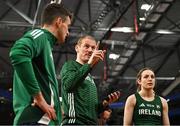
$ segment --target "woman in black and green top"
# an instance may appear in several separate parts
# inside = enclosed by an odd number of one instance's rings
[[[43,27],[41,29],[37,29],[31,30],[24,35],[23,37],[16,41],[10,52],[10,57],[14,70],[13,93],[13,106],[15,114],[14,125],[19,125],[23,124],[24,125],[29,124],[33,125],[34,124],[59,125],[61,121],[61,109],[59,99],[59,94],[58,83],[56,77],[54,65],[53,61],[52,50],[54,44],[59,43],[63,43],[66,37],[69,33],[68,28],[71,22],[71,15],[69,11],[65,9],[62,5],[53,3],[55,4],[49,4],[45,9],[42,16],[42,23]]]
[[[83,37],[79,39],[75,48],[77,55],[76,61],[69,61],[64,64],[61,71],[62,89],[62,105],[64,113],[64,116],[62,124],[71,125],[75,124],[78,125],[96,125],[98,117],[97,118],[98,111],[101,109],[98,109],[98,102],[97,89],[95,84],[90,74],[92,67],[99,62],[99,61],[104,59],[104,55],[105,51],[101,50],[98,50],[98,45],[96,45],[96,41],[90,36],[83,36]],[[110,99],[111,102],[116,100],[119,98],[118,94],[114,93],[113,93],[111,98]],[[103,106],[100,107],[103,108]]]
[[[155,94],[154,90],[153,90],[155,86],[155,77],[154,73],[151,69],[147,68],[143,68],[145,69],[140,70],[137,76],[138,92],[128,97],[125,105],[124,116],[124,125],[148,125],[170,125],[169,121],[168,112],[168,106],[167,101],[163,98]]]

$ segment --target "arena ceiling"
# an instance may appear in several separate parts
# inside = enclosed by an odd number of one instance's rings
[[[61,46],[55,46],[53,52],[55,65],[56,67],[57,78],[60,79],[59,73],[62,66],[66,60],[75,59],[75,55],[74,44],[79,37],[85,34],[89,34],[95,37],[99,41],[101,42],[101,48],[107,50],[105,61],[98,64],[93,71],[92,74],[97,84],[100,97],[101,99],[107,94],[116,90],[121,90],[122,94],[119,103],[122,103],[122,107],[117,107],[118,111],[113,112],[120,118],[114,118],[110,120],[112,124],[121,124],[123,116],[123,104],[128,96],[136,91],[135,79],[138,71],[139,70],[144,67],[151,67],[155,71],[157,78],[157,82],[155,91],[160,95],[168,99],[169,99],[170,113],[170,117],[175,118],[180,117],[180,104],[179,100],[180,96],[180,30],[180,17],[178,13],[180,10],[180,0],[62,0],[57,2],[61,2],[74,13],[74,18],[70,30],[70,35],[67,39],[65,44]],[[1,0],[0,3],[0,87],[3,89],[10,89],[12,86],[12,76],[13,72],[8,56],[9,50],[12,45],[18,38],[22,36],[25,31],[32,28],[40,27],[40,15],[43,7],[47,4],[51,2],[51,0]],[[149,5],[148,8],[142,8],[143,4]],[[177,124],[177,122],[170,121],[175,124]]]

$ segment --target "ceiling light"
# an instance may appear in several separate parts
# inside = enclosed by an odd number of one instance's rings
[[[134,29],[130,27],[115,27],[110,29],[112,30],[110,31],[119,32],[130,33],[134,32]]]
[[[161,34],[175,34],[175,33],[169,30],[159,29],[160,30],[156,30],[155,32]]]
[[[113,59],[114,60],[118,59],[120,55],[112,53],[113,54],[109,54],[109,59]]]
[[[151,7],[151,5],[147,4],[142,4],[141,9],[144,10],[148,11]]]
[[[60,4],[61,2],[61,0],[51,0],[51,3],[56,3]]]
[[[145,21],[146,18],[144,17],[139,18],[140,21]]]

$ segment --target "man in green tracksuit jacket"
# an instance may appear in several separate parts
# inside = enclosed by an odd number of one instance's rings
[[[60,4],[53,3],[46,6],[43,12],[42,19],[42,29],[36,29],[28,31],[23,37],[16,41],[16,42],[11,49],[10,54],[10,58],[14,69],[13,92],[13,106],[15,114],[14,125],[27,124],[44,124],[48,125],[51,124],[56,125],[60,124],[61,120],[61,109],[59,100],[58,83],[56,78],[54,65],[53,61],[52,50],[54,44],[58,42],[59,44],[64,42],[66,37],[69,33],[68,28],[71,22],[71,13]]]
[[[65,125],[96,125],[98,117],[97,116],[99,111],[98,106],[101,105],[101,109],[105,107],[105,105],[110,104],[109,103],[105,104],[105,102],[104,101],[102,105],[98,103],[98,99],[97,90],[96,86],[90,74],[92,67],[99,62],[99,61],[104,59],[104,56],[105,50],[98,50],[98,46],[95,41],[93,37],[89,36],[84,36],[79,39],[79,40],[76,45],[75,49],[77,53],[77,56],[76,61],[69,61],[64,64],[61,71],[62,91],[62,105],[64,113],[64,116],[62,124]],[[119,98],[119,94],[117,93],[112,93],[111,98],[110,96],[108,102],[113,102]],[[106,115],[102,115],[104,116],[102,117],[107,119]]]

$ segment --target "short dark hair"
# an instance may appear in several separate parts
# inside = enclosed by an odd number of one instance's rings
[[[42,23],[42,25],[45,24],[52,24],[52,23],[54,20],[55,19],[58,17],[61,17],[63,21],[65,21],[68,15],[72,21],[72,13],[61,4],[53,3],[51,4],[49,4],[44,8],[41,19]]]

